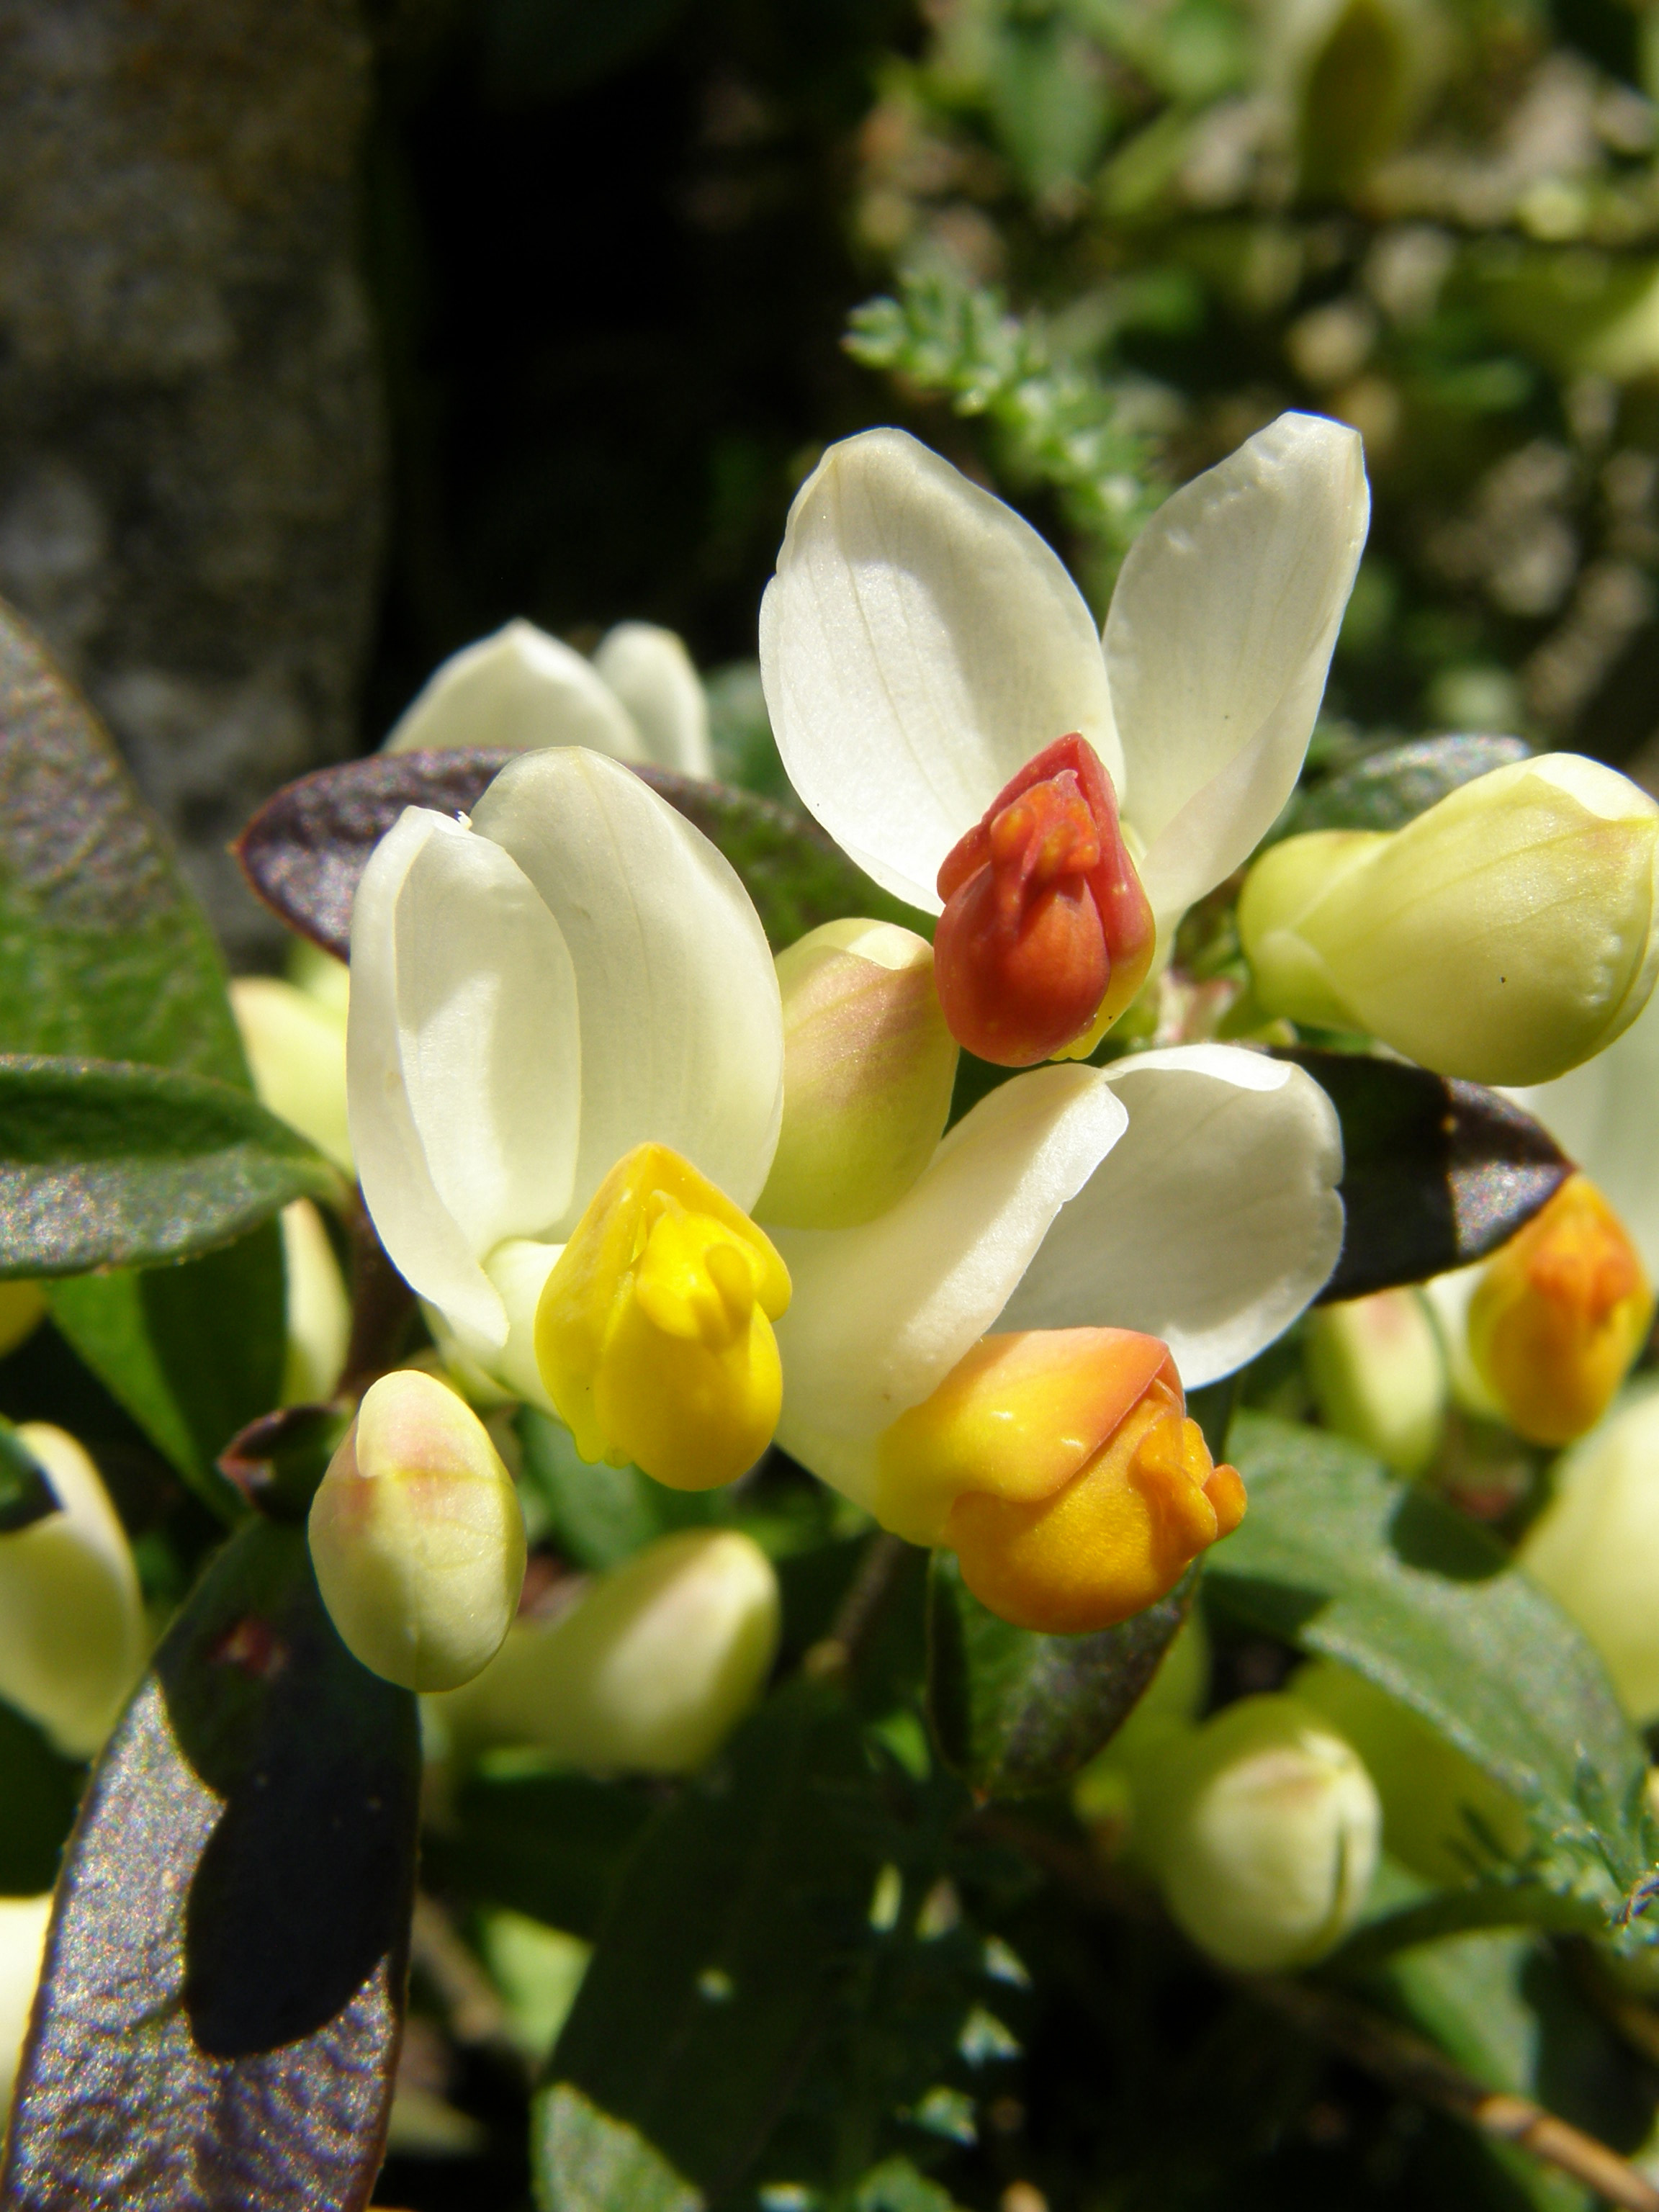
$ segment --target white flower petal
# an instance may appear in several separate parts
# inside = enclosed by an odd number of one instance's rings
[[[1128,1116],[1098,1070],[1053,1065],[1001,1085],[949,1133],[920,1179],[890,1212],[856,1229],[771,1232],[792,1275],[793,1302],[777,1328],[785,1376],[779,1441],[829,1481],[849,1486],[859,1446],[928,1395],[996,1319],[1059,1211],[1083,1186],[1124,1132]]]
[[[514,620],[441,663],[394,726],[380,750],[390,752],[460,747],[530,749],[581,744],[626,761],[643,757],[645,749],[632,717],[589,660],[526,620]]]
[[[499,848],[439,814],[410,808],[375,851],[357,895],[353,922],[353,980],[348,1047],[351,1130],[366,1199],[387,1251],[413,1287],[484,1344],[500,1344],[507,1325],[500,1298],[477,1264],[503,1237],[537,1233],[568,1208],[581,1109],[574,975],[555,922],[524,875]]]
[[[1012,775],[1044,745],[1080,730],[1115,779],[1121,767],[1099,641],[1087,606],[1057,556],[1019,516],[904,433],[881,428],[833,446],[797,496],[761,617],[761,659],[768,705],[784,766],[802,801],[856,862],[890,892],[931,913],[940,910],[933,884],[941,862]]]
[[[582,1112],[580,1146],[570,1207],[555,1233],[565,1236],[611,1165],[639,1142],[656,1140],[675,1148],[745,1209],[759,1195],[775,1148],[782,1097],[782,1020],[775,969],[757,914],[738,877],[712,844],[628,770],[587,750],[565,747],[528,756],[503,770],[473,812],[476,829],[512,854],[555,916],[574,965],[581,1031]]]
[[[641,738],[642,757],[656,767],[706,779],[714,775],[706,694],[683,640],[671,629],[633,621],[616,626],[603,638],[593,657],[593,667],[630,714]]]
[[[1656,994],[1636,1020],[1604,1051],[1556,1080],[1528,1088],[1510,1090],[1505,1094],[1540,1121],[1563,1149],[1599,1188],[1630,1231],[1650,1278],[1659,1282],[1659,998]]]
[[[1165,1340],[1189,1389],[1230,1372],[1266,1346],[1306,1307],[1328,1278],[1341,1249],[1340,1127],[1327,1095],[1300,1069],[1237,1048],[1200,1046],[1132,1056],[1106,1072],[1129,1113],[1127,1133],[1060,1215],[996,1325],[1000,1329],[1112,1325],[1143,1331]]]
[[[1324,418],[1287,413],[1171,497],[1147,524],[1125,560],[1105,626],[1105,651],[1126,771],[1120,799],[1145,851],[1141,878],[1164,926],[1245,860],[1279,813],[1299,773],[1368,526],[1369,497],[1358,434]]]

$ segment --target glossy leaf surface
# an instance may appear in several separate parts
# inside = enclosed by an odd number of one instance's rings
[[[1498,1890],[1472,1891],[1477,1919],[1504,1917],[1502,1886],[1540,1889],[1569,1904],[1568,1920],[1590,1927],[1624,1926],[1643,1906],[1643,1886],[1659,1856],[1659,1836],[1645,1802],[1645,1750],[1620,1711],[1601,1663],[1576,1626],[1484,1530],[1340,1438],[1252,1413],[1240,1413],[1231,1433],[1229,1453],[1246,1480],[1250,1504],[1242,1526],[1208,1557],[1204,1586],[1237,1620],[1352,1668],[1419,1715],[1522,1806],[1533,1841],[1524,1866],[1492,1869]],[[1509,1917],[1535,1917],[1518,1893]]]
[[[1573,1170],[1540,1124],[1493,1090],[1395,1061],[1308,1048],[1277,1049],[1273,1056],[1295,1061],[1314,1077],[1330,1097],[1342,1125],[1346,1236],[1340,1259],[1319,1302],[1351,1298],[1396,1285],[1418,1281],[1482,1258],[1525,1224]]]
[[[509,751],[459,750],[373,757],[306,775],[276,794],[254,817],[236,849],[254,891],[286,922],[341,958],[349,956],[350,912],[357,883],[374,845],[411,804],[448,813],[470,811],[490,781],[516,755]],[[811,823],[794,810],[739,790],[651,768],[635,771],[714,842],[744,880],[775,951],[827,920],[853,914],[897,920],[919,929],[926,919],[880,890]]]
[[[311,1145],[238,1086],[129,1062],[0,1055],[0,1276],[48,1276],[179,1260],[232,1242],[296,1197],[326,1195],[338,1187],[338,1177]]]
[[[933,1554],[927,1590],[928,1716],[943,1758],[975,1790],[993,1796],[1019,1796],[1059,1787],[1103,1747],[1127,1717],[1149,1684],[1189,1607],[1194,1578],[1189,1576],[1164,1601],[1118,1626],[1090,1636],[1046,1635],[1011,1626],[984,1607],[964,1583],[955,1554],[941,1552]]]
[[[414,1863],[419,1753],[414,1698],[364,1671],[344,1650],[321,1607],[302,1534],[260,1522],[248,1525],[221,1556],[174,1626],[94,1772],[65,1867],[38,2003],[15,2101],[3,2195],[8,2208],[118,2205],[132,2212],[365,2205],[380,2160],[399,2026]]]

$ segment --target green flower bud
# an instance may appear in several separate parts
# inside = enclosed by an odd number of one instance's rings
[[[1435,1071],[1494,1085],[1549,1080],[1606,1048],[1642,1011],[1659,969],[1655,884],[1659,853],[1659,805],[1623,775],[1577,755],[1556,754],[1509,764],[1462,786],[1395,833],[1318,832],[1283,841],[1255,862],[1242,893],[1237,921],[1259,1000],[1272,1012],[1309,1024],[1364,1030]]]
[[[1413,1290],[1397,1288],[1316,1309],[1308,1316],[1305,1342],[1308,1376],[1327,1425],[1359,1443],[1407,1479],[1421,1474],[1433,1460],[1443,1436],[1449,1395],[1448,1375],[1437,1330],[1420,1297]]]
[[[589,1586],[568,1609],[550,1620],[519,1622],[492,1662],[466,1690],[440,1703],[453,1741],[474,1751],[503,1744],[535,1747],[564,1765],[671,1774],[690,1771],[705,1763],[758,1698],[775,1656],[781,1618],[776,1575],[763,1553],[739,1532],[687,1531],[659,1540]]]
[[[67,1755],[84,1759],[96,1751],[117,1718],[144,1663],[147,1635],[139,1584],[127,1538],[92,1461],[74,1437],[46,1424],[23,1424],[15,1439],[43,1470],[61,1510],[0,1537],[0,1697],[38,1723]]]
[[[1556,1464],[1553,1498],[1522,1540],[1518,1557],[1529,1573],[1565,1608],[1601,1655],[1626,1710],[1639,1727],[1659,1721],[1659,1389],[1632,1395]]]
[[[274,977],[238,977],[230,984],[232,1004],[258,1097],[267,1108],[306,1137],[348,1176],[355,1171],[347,1118],[345,1015],[321,996]]]
[[[406,1369],[381,1377],[367,1393],[312,1502],[309,1546],[323,1601],[343,1642],[362,1664],[388,1680],[417,1690],[452,1689],[477,1674],[499,1648],[516,1611],[526,1559],[523,1518],[514,1486],[482,1423],[458,1395],[429,1375]]]
[[[1144,1794],[1145,1853],[1172,1916],[1194,1942],[1225,1966],[1243,1972],[1273,1972],[1312,1962],[1332,1948],[1357,1921],[1375,1872],[1382,1822],[1376,1791],[1357,1754],[1314,1711],[1285,1694],[1251,1697],[1223,1710],[1177,1747],[1148,1780]]]
[[[754,1210],[757,1219],[784,1227],[836,1229],[866,1222],[892,1206],[914,1184],[944,1134],[958,1051],[945,1023],[933,981],[932,949],[924,939],[894,925],[849,919],[820,927],[777,957],[785,1034],[784,1110],[778,1146],[768,1182]]]
[[[52,1900],[51,1893],[35,1896],[0,1898],[0,2122],[9,2111],[42,1965]]]
[[[1376,1786],[1382,1808],[1383,1842],[1392,1856],[1429,1881],[1449,1886],[1462,1884],[1491,1859],[1486,1839],[1512,1857],[1526,1849],[1528,1833],[1524,1815],[1517,1802],[1414,1713],[1353,1670],[1322,1658],[1306,1664],[1291,1678],[1291,1693],[1324,1718],[1357,1751]]]

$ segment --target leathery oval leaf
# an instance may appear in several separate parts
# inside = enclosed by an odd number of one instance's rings
[[[410,805],[467,814],[502,769],[523,756],[501,750],[457,750],[376,756],[311,774],[283,788],[254,815],[236,849],[253,890],[288,924],[340,958],[348,958],[351,909],[356,887],[374,846]],[[917,926],[915,912],[876,886],[797,810],[745,792],[672,772],[634,765],[633,771],[712,842],[744,879],[775,951],[827,920],[865,915]]]
[[[179,1616],[94,1770],[60,1881],[42,1979],[14,2102],[3,2201],[19,2209],[119,2202],[138,2212],[249,2203],[277,2209],[366,2205],[382,2154],[404,1996],[420,1766],[415,1700],[351,1660],[321,1608],[302,1531],[259,1521],[234,1539]]]

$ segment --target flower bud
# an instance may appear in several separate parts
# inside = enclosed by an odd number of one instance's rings
[[[672,1774],[690,1771],[707,1762],[759,1697],[775,1656],[781,1619],[778,1583],[772,1565],[750,1539],[733,1530],[684,1532],[653,1541],[620,1567],[592,1581],[569,1608],[549,1620],[515,1623],[501,1650],[474,1682],[441,1703],[453,1741],[471,1751],[506,1745],[533,1747],[560,1763],[591,1768]]]
[[[878,1439],[875,1502],[878,1519],[908,1540],[956,1550],[968,1588],[991,1610],[1014,1625],[1053,1633],[1097,1631],[1143,1610],[1170,1589],[1196,1555],[1238,1524],[1244,1510],[1243,1484],[1230,1465],[1213,1466],[1197,1424],[1185,1418],[1183,1393],[1168,1348],[1155,1338],[1114,1328],[1079,1328],[986,1336],[927,1399],[892,1423]]]
[[[1145,1794],[1145,1851],[1174,1919],[1200,1948],[1235,1971],[1271,1972],[1310,1963],[1332,1949],[1358,1918],[1376,1866],[1382,1815],[1376,1791],[1357,1753],[1314,1711],[1287,1694],[1248,1697],[1218,1713],[1173,1752],[1151,1780]]]
[[[27,1340],[46,1314],[46,1301],[41,1285],[31,1279],[0,1281],[0,1358],[4,1358]]]
[[[1560,1446],[1585,1433],[1601,1417],[1644,1343],[1653,1317],[1653,1295],[1636,1250],[1622,1225],[1588,1177],[1577,1174],[1565,1182],[1541,1209],[1488,1263],[1474,1290],[1468,1313],[1468,1347],[1476,1372],[1505,1419],[1518,1434],[1534,1443]]]
[[[679,1155],[663,1145],[644,1144],[627,1153],[601,1183],[548,1278],[535,1315],[535,1358],[549,1394],[585,1460],[635,1464],[667,1486],[691,1490],[715,1487],[747,1471],[769,1444],[781,1404],[781,1369],[771,1322],[784,1312],[791,1293],[787,1272],[770,1243],[743,1212]]]
[[[892,924],[853,920],[824,924],[777,957],[785,1037],[784,1109],[776,1154],[755,1212],[758,1218],[786,1227],[827,1229],[856,1225],[887,1210],[915,1183],[942,1137],[949,1112],[958,1054],[934,990],[933,950],[925,939]]]
[[[1577,755],[1556,754],[1512,763],[1469,781],[1395,833],[1317,832],[1282,841],[1255,862],[1242,893],[1237,921],[1258,998],[1267,1011],[1310,1024],[1364,1030],[1437,1073],[1498,1085],[1550,1080],[1602,1049],[1634,1019],[1650,994],[1659,959],[1654,879],[1659,853],[1659,805],[1623,775]]]
[[[934,939],[938,989],[950,1030],[966,1048],[998,1065],[1023,1067],[1052,1056],[1083,1056],[1135,998],[1149,970],[1156,942],[1152,912],[1122,836],[1112,782],[1086,739],[1075,732],[1059,738],[1026,763],[945,859],[936,885],[945,905]]]
[[[1526,1569],[1571,1614],[1602,1658],[1626,1711],[1640,1728],[1659,1721],[1659,1389],[1634,1395],[1556,1463],[1553,1498],[1521,1540],[1518,1555]]]
[[[40,1978],[52,1902],[52,1893],[24,1897],[0,1897],[0,2122],[9,2111],[20,2065],[35,1993]]]
[[[77,1759],[94,1753],[115,1722],[144,1663],[147,1634],[138,1578],[125,1531],[90,1457],[74,1437],[46,1424],[30,1423],[5,1439],[40,1467],[60,1509],[0,1537],[0,1697],[39,1723],[64,1753]]]
[[[346,1031],[343,1009],[337,1015],[322,998],[275,977],[256,976],[234,979],[230,988],[234,1010],[259,1100],[272,1112],[305,1136],[347,1175],[354,1173],[346,1106]]]
[[[1328,1427],[1361,1444],[1403,1476],[1416,1477],[1432,1462],[1443,1436],[1448,1401],[1448,1376],[1437,1334],[1420,1297],[1412,1289],[1395,1289],[1316,1309],[1307,1317],[1305,1344],[1308,1374],[1322,1414]]]
[[[1375,1784],[1382,1808],[1382,1839],[1392,1856],[1426,1879],[1440,1885],[1461,1885],[1491,1862],[1493,1849],[1514,1858],[1524,1852],[1528,1838],[1525,1816],[1519,1804],[1428,1723],[1354,1670],[1322,1658],[1298,1668],[1289,1685],[1291,1695],[1317,1713],[1354,1748]]]
[[[368,1389],[312,1502],[308,1531],[312,1559],[325,1605],[343,1642],[362,1665],[389,1680],[417,1690],[452,1689],[477,1674],[500,1646],[516,1611],[526,1559],[523,1518],[512,1483],[480,1420],[453,1392],[429,1375],[407,1369],[383,1376]]]
[[[349,1296],[319,1212],[309,1200],[299,1199],[283,1209],[280,1217],[286,1285],[287,1339],[282,1399],[286,1405],[313,1403],[329,1399],[340,1378],[349,1340],[351,1314]]]

